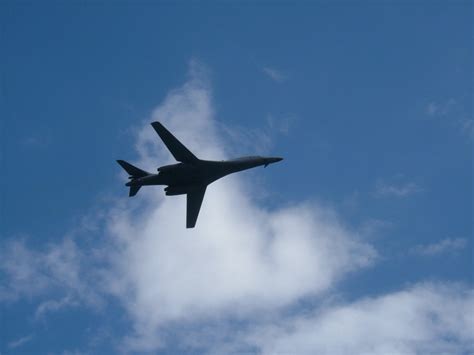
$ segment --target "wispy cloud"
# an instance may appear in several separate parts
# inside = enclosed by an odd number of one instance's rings
[[[418,245],[413,248],[411,252],[421,255],[431,256],[448,253],[452,253],[461,250],[466,247],[467,243],[467,239],[463,238],[447,238],[431,244]]]
[[[61,355],[87,355],[91,353],[82,351],[79,350],[65,350],[61,352]]]
[[[52,129],[47,127],[43,127],[38,131],[29,131],[28,134],[21,138],[18,142],[26,148],[44,148],[50,145],[53,141],[53,133]]]
[[[28,147],[36,148],[43,147],[49,144],[51,142],[50,141],[49,137],[30,136],[25,138],[20,142],[25,146]]]
[[[266,124],[269,130],[272,131],[285,135],[289,133],[291,127],[296,120],[295,116],[290,115],[281,117],[276,117],[273,115],[268,115],[266,119]]]
[[[4,278],[0,288],[0,301],[13,302],[22,298],[30,299],[34,297],[45,296],[53,290],[70,294],[71,296],[91,305],[97,305],[101,302],[98,294],[91,286],[86,277],[90,277],[90,273],[83,273],[89,265],[89,261],[71,238],[67,237],[58,244],[50,245],[43,250],[35,250],[30,248],[24,239],[8,241],[0,245],[0,275]]]
[[[271,67],[264,67],[263,70],[264,73],[275,82],[281,83],[287,80],[287,76],[281,71]]]
[[[184,229],[185,200],[177,198],[164,198],[160,189],[147,189],[148,199],[141,199],[143,205],[139,217],[126,207],[114,210],[109,221],[110,238],[121,243],[112,255],[113,268],[110,272],[108,288],[121,300],[134,323],[135,333],[126,341],[131,350],[142,351],[153,349],[166,343],[162,330],[175,323],[213,322],[217,319],[231,320],[236,318],[251,319],[257,314],[264,314],[290,305],[305,297],[324,294],[347,274],[370,265],[376,256],[376,251],[350,230],[345,228],[336,213],[313,202],[301,202],[289,207],[270,210],[255,202],[237,175],[211,185],[206,194],[197,227],[191,231]],[[226,153],[217,137],[209,86],[194,75],[183,87],[174,90],[154,112],[153,117],[148,120],[139,135],[138,150],[143,165],[156,164],[156,155],[171,161],[171,157],[147,123],[151,120],[161,120],[200,157],[217,156],[225,157]]]
[[[425,108],[425,112],[427,116],[447,121],[454,125],[460,132],[470,139],[474,139],[474,119],[471,111],[467,110],[464,98],[455,99],[450,97],[449,99],[442,101],[432,101],[427,104]]]
[[[471,119],[465,118],[461,120],[460,120],[459,124],[462,132],[468,137],[471,139],[474,139],[474,119]]]
[[[27,343],[33,339],[33,334],[31,334],[26,336],[25,336],[13,341],[9,342],[8,344],[8,348],[11,349],[15,349]]]
[[[35,312],[35,318],[41,318],[46,314],[51,312],[55,312],[63,309],[67,307],[78,306],[79,302],[71,297],[67,296],[61,299],[57,300],[49,300],[41,303],[37,308]]]
[[[453,112],[456,108],[458,104],[458,103],[455,99],[451,98],[443,102],[438,102],[432,101],[427,104],[426,108],[426,112],[428,115],[433,117],[438,116],[445,116],[448,114]]]
[[[474,339],[474,320],[472,316],[474,305],[474,291],[455,284],[419,284],[408,289],[373,298],[369,298],[346,304],[331,306],[324,310],[291,318],[277,324],[266,324],[250,333],[248,341],[259,349],[262,354],[320,354],[324,355],[347,354],[457,354],[472,352]]]
[[[420,192],[424,190],[417,184],[413,182],[389,182],[380,180],[376,183],[374,195],[379,198],[388,197],[395,197],[400,198],[407,197]]]
[[[296,119],[295,117],[291,115],[276,117],[273,115],[267,115],[261,126],[257,128],[250,128],[239,126],[226,124],[219,122],[215,123],[227,140],[231,148],[227,147],[225,151],[234,155],[241,154],[239,155],[250,153],[250,152],[264,155],[270,153],[278,139],[289,134],[290,130]]]

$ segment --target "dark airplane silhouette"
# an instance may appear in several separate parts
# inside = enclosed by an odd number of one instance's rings
[[[186,228],[192,228],[195,226],[205,192],[208,185],[217,180],[229,174],[263,165],[265,166],[280,161],[284,158],[274,157],[262,157],[258,156],[244,157],[226,161],[211,161],[199,159],[192,153],[159,122],[153,122],[152,125],[171,153],[179,163],[158,168],[158,174],[152,174],[138,168],[122,160],[116,161],[128,172],[130,181],[125,185],[130,187],[129,196],[135,196],[142,186],[151,185],[168,185],[165,189],[166,195],[174,195],[187,194],[187,211]]]

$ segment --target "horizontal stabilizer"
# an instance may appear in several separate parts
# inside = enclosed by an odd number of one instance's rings
[[[141,186],[133,185],[135,186],[130,186],[129,195],[129,197],[135,196],[138,192],[140,190]]]
[[[131,177],[136,178],[143,177],[149,175],[149,173],[136,167],[129,163],[123,160],[117,160],[117,162]]]

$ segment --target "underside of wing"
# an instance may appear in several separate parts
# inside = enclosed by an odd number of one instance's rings
[[[169,150],[176,160],[185,163],[193,163],[199,160],[195,155],[191,152],[170,132],[159,122],[153,122],[151,124]]]
[[[207,186],[200,186],[187,193],[187,209],[186,228],[194,228],[197,220],[202,203]]]

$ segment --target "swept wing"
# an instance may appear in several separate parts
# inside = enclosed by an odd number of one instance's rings
[[[194,163],[200,160],[190,151],[159,122],[153,122],[151,124],[162,140],[176,160],[185,163]]]
[[[187,209],[186,228],[194,228],[197,220],[202,203],[207,186],[205,184],[204,186],[200,186],[193,189],[187,193]]]

